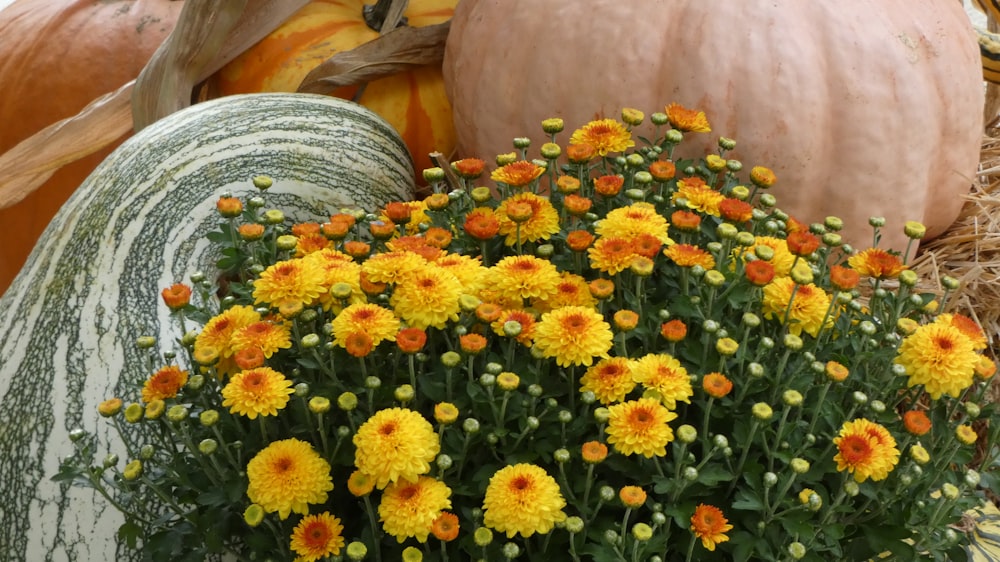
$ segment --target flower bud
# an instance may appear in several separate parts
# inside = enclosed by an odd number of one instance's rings
[[[142,461],[136,459],[129,462],[126,466],[123,472],[123,478],[128,481],[133,481],[137,479],[142,475],[143,470]]]
[[[757,402],[752,407],[752,413],[755,418],[762,421],[766,421],[770,419],[773,415],[773,411],[770,405],[766,403],[762,402]]]
[[[789,544],[787,548],[790,557],[796,560],[800,560],[806,556],[807,550],[805,546],[800,542],[796,541]]]
[[[570,533],[578,533],[584,530],[584,522],[581,517],[575,516],[571,516],[567,517],[564,523],[566,530]]]
[[[199,443],[198,448],[201,453],[205,455],[211,455],[217,450],[218,446],[218,442],[214,439],[210,438],[206,438]]]
[[[804,474],[809,471],[810,467],[810,463],[806,460],[801,458],[792,458],[789,464],[795,474]]]
[[[415,388],[409,384],[404,384],[397,387],[394,391],[394,399],[399,402],[406,403],[414,399],[415,395]]]
[[[697,430],[692,426],[688,424],[684,424],[677,428],[676,432],[678,440],[684,443],[690,444],[696,441],[698,436]]]
[[[179,423],[184,421],[188,418],[189,411],[187,407],[178,404],[170,407],[167,413],[168,420],[174,423]]]
[[[775,486],[778,481],[777,475],[773,472],[768,471],[763,474],[763,483],[766,488],[770,488]]]

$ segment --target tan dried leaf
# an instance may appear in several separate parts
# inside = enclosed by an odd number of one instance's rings
[[[369,42],[350,50],[339,53],[331,57],[312,70],[303,80],[298,88],[298,92],[326,94],[338,87],[366,83],[419,66],[441,64],[450,21],[439,24],[421,27],[398,27]]]

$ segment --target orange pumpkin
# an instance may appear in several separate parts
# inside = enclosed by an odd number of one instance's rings
[[[267,37],[232,61],[209,80],[209,91],[212,96],[256,92],[294,92],[308,73],[324,60],[337,53],[346,51],[377,38],[380,34],[366,24],[363,13],[366,2],[359,0],[317,0],[308,4]],[[357,87],[338,88],[332,95],[356,101],[372,110],[394,126],[407,144],[417,171],[433,166],[427,154],[436,150],[449,155],[455,144],[455,134],[451,118],[451,106],[445,94],[443,80],[439,66],[427,66],[367,83],[361,92]],[[450,19],[458,0],[411,0],[404,15],[409,26],[420,27],[444,22]]]
[[[56,121],[75,115],[94,98],[114,90],[136,77],[156,49],[171,31],[183,5],[180,0],[19,0],[0,11],[0,76],[5,77],[0,104],[0,153],[5,152],[21,141]],[[3,226],[4,243],[0,245],[0,295],[5,291],[55,213],[89,173],[125,138],[111,146],[62,168],[32,194],[17,204],[0,211],[0,222]]]

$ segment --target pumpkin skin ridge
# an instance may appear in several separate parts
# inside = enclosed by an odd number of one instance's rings
[[[815,3],[752,0],[735,7],[721,1],[661,3],[638,18],[619,3],[597,0],[585,2],[588,18],[603,25],[578,40],[571,39],[570,2],[555,2],[540,6],[488,0],[462,0],[453,19],[443,69],[458,132],[458,157],[473,156],[487,158],[508,150],[513,136],[540,137],[538,122],[550,116],[566,119],[567,133],[597,115],[618,118],[621,107],[635,107],[646,112],[661,111],[666,103],[677,102],[707,112],[713,132],[687,135],[678,156],[689,157],[716,151],[717,136],[735,138],[738,146],[726,155],[749,166],[762,165],[774,168],[779,181],[774,188],[780,208],[805,222],[821,222],[826,215],[837,214],[847,223],[844,238],[856,246],[871,243],[870,214],[887,215],[881,246],[904,249],[903,220],[923,220],[930,236],[942,233],[957,216],[977,168],[982,130],[982,70],[967,17],[961,7],[928,0],[896,10],[875,2],[860,2],[836,11]],[[516,60],[518,75],[509,78],[496,72]],[[521,55],[528,52],[547,53],[544,63]],[[517,45],[504,40],[517,30]]]

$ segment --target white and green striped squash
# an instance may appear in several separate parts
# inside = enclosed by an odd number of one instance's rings
[[[99,436],[103,451],[118,442],[95,408],[105,397],[135,393],[136,386],[149,375],[134,342],[139,335],[151,335],[166,343],[180,336],[160,300],[159,291],[176,281],[186,281],[195,270],[209,272],[215,259],[203,235],[219,222],[214,203],[224,191],[240,198],[254,190],[251,177],[262,173],[275,179],[266,201],[294,220],[319,220],[346,205],[372,209],[390,201],[412,199],[415,179],[406,146],[389,124],[362,106],[327,96],[299,94],[248,94],[201,103],[170,116],[137,133],[111,155],[84,182],[50,224],[22,270],[0,300],[0,561],[96,561],[128,559],[114,538],[122,517],[90,491],[51,482],[61,459],[72,453],[69,430],[80,427]]]

